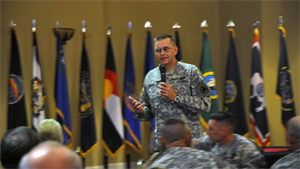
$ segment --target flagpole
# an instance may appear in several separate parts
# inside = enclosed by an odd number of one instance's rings
[[[108,153],[104,148],[104,168],[107,169],[108,169],[108,157],[107,153]],[[110,24],[110,22],[105,29],[106,29],[106,33],[107,37],[110,37],[112,28]]]
[[[130,146],[129,146],[125,144],[126,146],[126,154],[127,168],[130,169],[131,168],[130,165],[131,158],[130,153]],[[128,27],[128,38],[131,36],[132,32],[132,22],[130,22],[132,21],[128,22],[127,29]]]
[[[83,20],[81,25],[82,29],[81,28],[82,34],[82,42],[85,43],[86,35],[86,25],[85,20]],[[82,160],[82,168],[84,169],[85,167],[85,159],[83,155],[82,156],[80,152],[81,150],[80,151],[81,147],[82,146],[78,147],[77,148],[78,152],[79,150],[78,154]]]

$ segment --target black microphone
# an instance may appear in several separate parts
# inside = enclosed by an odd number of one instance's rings
[[[161,82],[166,82],[166,71],[165,67],[160,67],[161,77]]]

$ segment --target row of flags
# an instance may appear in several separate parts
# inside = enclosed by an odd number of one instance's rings
[[[140,122],[133,117],[133,110],[128,96],[133,96],[136,100],[139,97],[137,91],[131,39],[132,35],[129,32],[126,47],[126,52],[125,73],[122,104],[118,88],[118,82],[111,36],[107,35],[107,42],[106,61],[103,98],[102,127],[102,144],[108,154],[113,157],[117,155],[125,146],[125,144],[138,152],[142,152],[141,139],[141,131]],[[264,93],[264,88],[261,59],[259,40],[259,30],[254,30],[254,40],[252,48],[252,60],[250,93],[250,123],[255,135],[255,139],[259,146],[270,146],[270,137]],[[84,157],[94,149],[98,144],[95,124],[94,107],[92,96],[91,75],[84,33],[82,43],[82,50],[80,76],[79,103],[79,114],[81,119],[80,138],[81,155]],[[242,88],[237,57],[234,40],[235,34],[233,29],[229,29],[229,48],[227,62],[225,88],[224,109],[233,113],[237,117],[236,133],[246,136],[248,135],[248,130],[244,105]],[[27,117],[24,94],[22,71],[17,39],[15,29],[11,28],[11,53],[9,83],[8,104],[8,117],[7,129],[11,129],[19,126],[27,126]],[[57,49],[55,85],[56,120],[61,124],[63,129],[64,145],[71,147],[73,137],[71,125],[66,65],[60,31],[56,29],[55,33]],[[285,125],[288,120],[295,115],[294,100],[287,51],[285,41],[285,29],[280,26],[280,58],[278,70],[278,80],[276,93],[281,100],[282,104],[282,125],[285,131]],[[40,121],[45,119],[45,109],[44,104],[45,94],[42,80],[37,41],[35,32],[33,32],[33,59],[32,82],[32,128],[37,129]],[[208,36],[208,30],[203,30],[203,43],[201,57],[200,69],[207,84],[212,90],[211,98],[212,104],[210,112],[201,114],[201,120],[204,127],[208,128],[207,123],[210,114],[219,110],[218,99],[209,43]],[[152,37],[151,32],[147,30],[144,70],[144,76],[155,67]],[[149,130],[153,132],[154,126],[154,120],[149,122]],[[179,33],[176,30],[176,42],[180,49]],[[177,60],[183,60],[180,52],[177,57]]]

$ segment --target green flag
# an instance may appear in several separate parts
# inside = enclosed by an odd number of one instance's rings
[[[218,101],[218,97],[216,89],[216,86],[213,68],[211,59],[210,44],[209,46],[208,32],[207,30],[203,30],[203,41],[202,52],[201,56],[200,69],[207,84],[210,88],[212,92],[211,96],[211,108],[209,112],[207,113],[201,113],[201,122],[204,128],[207,129],[208,129],[208,122],[210,114],[219,111]]]

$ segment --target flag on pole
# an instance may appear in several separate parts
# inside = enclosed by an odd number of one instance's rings
[[[45,95],[44,88],[42,80],[41,68],[39,60],[39,55],[37,41],[36,36],[36,32],[33,32],[33,60],[32,79],[32,125],[33,129],[37,131],[38,128],[41,121],[45,119],[45,114],[44,103]]]
[[[109,35],[107,38],[106,68],[105,73],[104,85],[103,106],[102,138],[103,137],[102,143],[105,149],[111,157],[114,157],[125,147],[123,139],[124,139],[124,133],[123,135],[124,130],[123,128],[121,106],[118,87],[118,83],[114,57],[113,48],[111,42],[111,38]]]
[[[236,126],[235,133],[242,135],[246,137],[249,135],[244,105],[244,100],[243,96],[242,85],[240,77],[240,73],[238,64],[238,60],[236,52],[234,40],[235,35],[233,29],[229,29],[230,39],[230,43],[228,55],[226,74],[225,89],[224,110],[233,113],[236,119]]]
[[[88,56],[85,43],[85,34],[83,34],[83,38],[82,53],[81,60],[80,81],[80,88],[79,95],[80,93],[79,105],[79,109],[81,122],[80,127],[80,148],[81,146],[80,154],[84,157],[92,151],[98,144],[97,140],[95,123],[94,112],[91,81],[91,76]]]
[[[55,81],[55,91],[56,113],[56,119],[61,125],[62,126],[63,138],[64,139],[63,144],[67,146],[67,147],[71,147],[72,145],[72,135],[71,124],[69,108],[69,98],[68,91],[67,74],[65,57],[60,32],[59,30],[55,30],[56,41],[57,47],[56,70]]]
[[[27,126],[27,115],[25,103],[25,98],[24,87],[22,71],[18,43],[15,30],[14,28],[11,28],[11,46],[10,67],[9,75],[8,92],[8,103],[7,126],[7,130],[12,129],[19,126]]]
[[[250,115],[249,113],[250,124],[253,130],[255,136],[255,140],[257,144],[261,147],[266,147],[270,145],[270,135],[268,123],[267,113],[265,100],[264,87],[262,68],[261,61],[261,54],[259,40],[259,30],[255,28],[254,33],[254,41],[252,47],[252,66],[251,70],[250,89]]]
[[[181,47],[179,34],[178,30],[175,30],[176,46],[178,47],[178,51],[176,56],[176,60],[181,61],[183,61],[182,56]]]
[[[286,31],[283,27],[279,27],[280,39],[280,56],[278,69],[277,82],[276,95],[281,101],[282,122],[282,126],[284,131],[286,131],[286,124],[289,119],[296,115],[295,111],[296,112],[294,104],[294,99],[292,86],[291,71],[289,67],[288,56],[285,39],[286,35]]]
[[[208,122],[210,114],[219,111],[218,98],[216,87],[216,83],[214,75],[214,72],[212,64],[210,47],[209,42],[208,36],[208,32],[207,30],[203,30],[203,42],[201,58],[200,68],[203,77],[210,88],[212,92],[211,96],[211,108],[209,112],[205,113],[201,113],[201,123],[205,129],[208,129]]]
[[[144,67],[144,77],[145,77],[147,73],[155,67],[154,55],[153,50],[154,52],[152,37],[151,33],[148,29],[147,33],[146,44],[145,56]],[[153,117],[148,123],[150,127],[150,131],[153,132],[155,125],[155,120]]]
[[[125,139],[125,143],[131,147],[138,152],[142,152],[141,140],[140,123],[137,119],[133,117],[134,111],[131,105],[131,101],[127,98],[130,96],[138,100],[138,96],[136,86],[135,70],[133,60],[133,56],[131,44],[131,33],[128,37],[127,42],[126,53],[125,72],[124,85],[123,98],[123,102],[122,106],[124,129]]]

